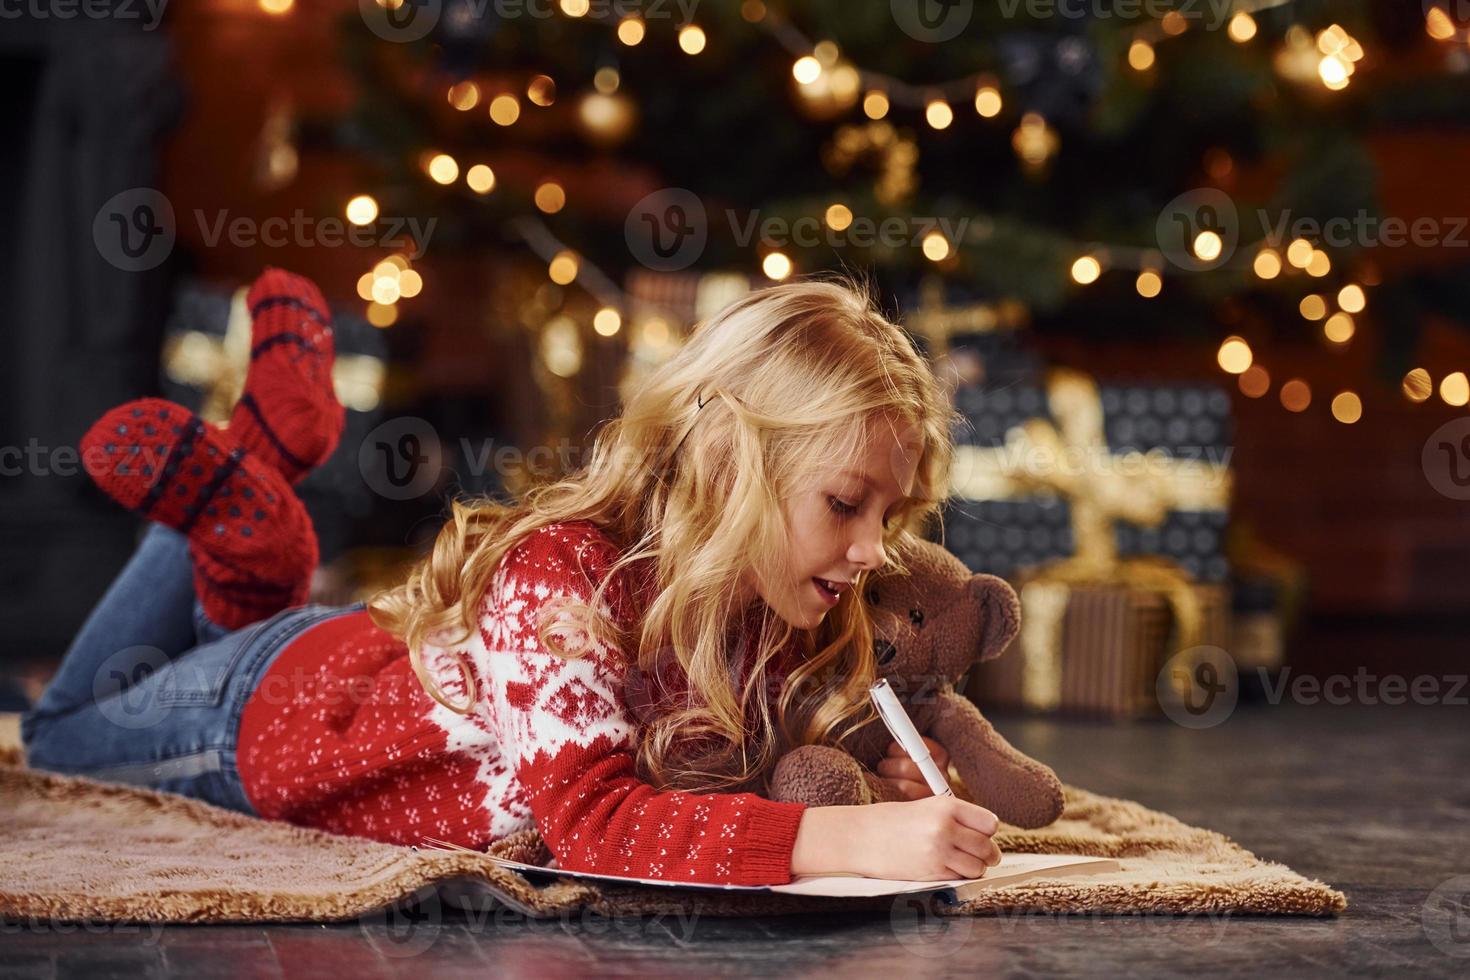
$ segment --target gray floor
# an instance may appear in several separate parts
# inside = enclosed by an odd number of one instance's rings
[[[267,977],[328,974],[353,979],[394,976],[627,974],[784,975],[841,971],[870,975],[1033,975],[1242,974],[1330,976],[1352,974],[1470,975],[1470,726],[1466,706],[1336,707],[1243,705],[1219,727],[1194,732],[1165,722],[1119,725],[1000,717],[995,720],[1018,745],[1053,764],[1065,781],[1109,795],[1129,797],[1230,836],[1255,853],[1332,884],[1347,893],[1350,909],[1339,919],[1073,917],[1037,919],[801,916],[755,920],[647,918],[529,922],[502,909],[470,914],[429,902],[436,911],[414,929],[384,920],[336,926],[111,928],[0,926],[0,976],[9,977],[182,975],[208,977]]]

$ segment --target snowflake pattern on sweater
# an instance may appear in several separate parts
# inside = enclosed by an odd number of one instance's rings
[[[562,602],[588,603],[618,554],[612,541],[591,522],[575,521],[541,527],[505,555],[480,604],[477,632],[457,645],[426,644],[422,662],[450,703],[464,704],[468,694],[459,661],[471,669],[478,696],[469,714],[458,714],[429,697],[412,671],[406,647],[357,611],[316,624],[291,642],[271,665],[243,710],[237,757],[247,795],[261,816],[399,844],[420,843],[426,835],[479,849],[510,833],[536,826],[562,868],[641,877],[735,884],[770,884],[790,881],[790,859],[804,804],[772,801],[753,793],[660,792],[635,776],[637,722],[624,697],[629,667],[625,654],[571,626]],[[621,576],[608,586],[600,612],[628,623],[635,591]],[[558,635],[582,655],[568,659],[545,648],[538,636],[538,620],[551,611]]]

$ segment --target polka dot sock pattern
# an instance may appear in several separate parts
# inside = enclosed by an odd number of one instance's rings
[[[228,427],[242,445],[274,468],[294,485],[336,450],[346,416],[333,388],[334,337],[329,309],[319,290],[309,279],[278,268],[267,268],[251,287],[246,299],[252,318],[251,360],[242,394],[233,411]]]
[[[85,469],[101,489],[118,502],[146,519],[165,524],[188,536],[196,593],[211,620],[233,630],[307,601],[310,580],[319,558],[317,541],[309,515],[283,476],[240,444],[231,434],[207,423],[180,405],[159,398],[145,398],[111,409],[86,433],[79,446]]]

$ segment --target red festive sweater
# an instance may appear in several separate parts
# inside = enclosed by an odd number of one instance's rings
[[[357,611],[308,628],[279,654],[243,708],[236,759],[246,794],[260,816],[397,844],[421,844],[426,836],[480,849],[510,833],[535,826],[564,869],[675,880],[741,884],[788,883],[795,837],[805,804],[770,801],[754,793],[659,792],[635,777],[636,720],[624,695],[630,665],[621,651],[600,643],[579,659],[566,659],[544,648],[536,634],[537,612],[562,596],[586,603],[618,554],[612,541],[591,522],[577,521],[542,527],[505,555],[480,605],[478,632],[452,649],[426,644],[422,663],[452,704],[464,704],[467,690],[452,653],[460,652],[473,673],[479,695],[469,715],[456,714],[429,697],[413,673],[405,646]],[[620,575],[605,592],[616,617],[635,616],[640,589]]]

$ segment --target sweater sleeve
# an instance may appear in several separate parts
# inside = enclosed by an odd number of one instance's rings
[[[753,793],[660,792],[635,777],[636,721],[628,709],[623,691],[629,665],[623,653],[568,626],[556,633],[588,648],[580,657],[568,659],[546,649],[537,636],[537,618],[558,601],[591,602],[597,568],[610,564],[607,539],[589,539],[554,525],[538,530],[504,557],[481,608],[485,694],[504,755],[511,762],[540,833],[563,869],[639,877],[743,885],[778,884],[791,881],[791,856],[805,803],[771,801]],[[605,593],[615,607],[625,608],[616,581]],[[568,612],[551,610],[553,621],[566,622]]]

